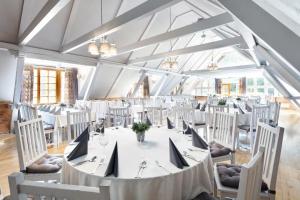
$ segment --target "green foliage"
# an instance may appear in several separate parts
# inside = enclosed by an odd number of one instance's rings
[[[226,100],[225,99],[221,99],[220,101],[219,99],[218,105],[226,105]]]
[[[241,98],[239,97],[236,98],[237,101],[241,101]]]
[[[142,122],[137,122],[139,123],[133,123],[132,128],[133,131],[138,134],[141,133],[145,132],[145,131],[149,130],[150,126],[146,123]]]

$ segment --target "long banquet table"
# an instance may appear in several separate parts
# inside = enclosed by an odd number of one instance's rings
[[[188,148],[193,148],[190,137],[184,135],[175,130],[170,130],[165,127],[157,128],[152,128],[146,132],[145,142],[141,144],[137,142],[136,135],[131,129],[121,128],[109,128],[105,129],[105,133],[109,139],[109,143],[104,150],[100,144],[100,136],[94,136],[90,138],[88,150],[88,155],[80,157],[71,161],[67,161],[66,156],[71,152],[75,145],[69,145],[65,151],[63,171],[63,183],[76,185],[97,186],[104,180],[111,180],[111,199],[116,200],[136,200],[140,199],[147,200],[177,200],[191,199],[203,192],[212,192],[213,188],[213,165],[209,151],[189,151]],[[186,151],[198,161],[187,158],[185,158],[190,166],[180,169],[174,166],[169,160],[169,138],[171,138],[181,153]],[[104,177],[104,173],[107,167],[116,140],[118,144],[119,172],[119,177]],[[140,164],[142,160],[146,160],[148,164],[144,170],[142,178],[135,178]],[[90,162],[76,166],[76,163],[93,157],[97,156],[96,162]],[[104,165],[98,167],[100,159],[104,154],[106,158]],[[158,166],[155,161],[158,161],[166,170]]]

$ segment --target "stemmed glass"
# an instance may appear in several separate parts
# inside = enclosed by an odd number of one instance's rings
[[[105,147],[108,145],[109,141],[109,139],[107,135],[103,133],[102,132],[99,136],[99,140],[100,144],[103,148],[103,158],[105,162],[106,156],[105,151]]]

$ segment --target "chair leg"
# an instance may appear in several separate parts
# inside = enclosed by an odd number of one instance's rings
[[[235,153],[231,153],[231,164],[235,164]]]
[[[217,192],[218,194],[217,187],[215,180],[214,179],[213,188],[214,186],[213,193],[213,197],[217,198],[217,194],[218,196]]]

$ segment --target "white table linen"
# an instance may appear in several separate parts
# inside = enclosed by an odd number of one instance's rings
[[[120,128],[116,129],[112,128],[106,129],[106,133],[109,137],[109,145],[106,147],[105,154],[107,158],[106,163],[95,171],[101,156],[103,156],[103,149],[99,144],[99,136],[94,136],[89,143],[89,151],[87,155],[68,162],[65,157],[63,169],[63,182],[69,184],[92,186],[98,186],[104,180],[108,179],[112,181],[111,186],[111,199],[120,200],[133,200],[137,199],[150,200],[174,200],[191,199],[202,192],[212,192],[213,188],[213,164],[209,152],[195,151],[191,152],[186,149],[192,146],[190,138],[179,133],[175,130],[170,130],[165,127],[160,128],[151,128],[146,134],[145,143],[141,144],[138,143],[134,132],[129,129]],[[181,152],[186,151],[198,160],[198,162],[185,157],[190,166],[183,169],[179,169],[169,162],[169,136],[173,140],[175,144]],[[119,165],[119,177],[103,177],[114,146],[116,141],[118,142]],[[145,158],[149,166],[144,171],[142,178],[135,179],[140,163]],[[87,163],[75,167],[74,164],[83,160],[91,158],[96,155],[98,157],[95,163]],[[156,165],[155,160],[157,160],[173,174],[171,174]],[[71,145],[65,149],[65,156],[75,147]]]

